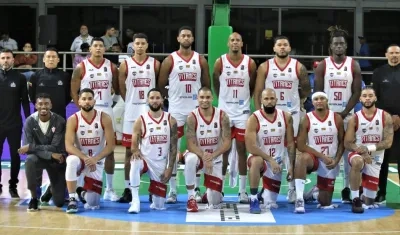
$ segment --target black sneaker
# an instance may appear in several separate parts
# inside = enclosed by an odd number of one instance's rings
[[[78,187],[76,190],[77,196],[78,194],[79,201],[80,201],[84,204],[86,204],[86,201],[84,197],[86,193],[86,190],[82,187]]]
[[[148,199],[151,204],[153,202],[152,198],[152,194],[149,194],[149,199]]]
[[[66,210],[66,213],[77,213],[78,209],[77,202],[75,198],[73,197],[72,196],[69,200],[69,203]]]
[[[352,202],[351,198],[350,195],[351,197],[351,192],[350,188],[346,187],[347,188],[344,188],[341,192],[342,203],[347,204],[353,203]]]
[[[36,198],[32,198],[29,203],[29,205],[27,211],[30,212],[34,212],[39,210],[38,207],[38,199]]]
[[[20,198],[18,193],[17,188],[9,188],[9,192],[11,196],[11,198],[15,199],[19,198],[18,199]]]
[[[264,201],[262,200],[264,200],[262,196],[263,192],[264,192],[264,188],[262,187],[261,191],[258,193],[257,194],[257,198],[259,202],[259,204],[264,204]]]
[[[362,206],[362,202],[359,197],[357,197],[352,200],[352,212],[355,213],[364,213],[364,208]]]
[[[375,199],[375,203],[378,204],[382,204],[386,203],[386,196],[378,191],[377,195]]]
[[[51,185],[49,184],[46,186],[42,188],[45,189],[45,190],[41,197],[40,198],[41,203],[44,204],[48,204],[51,198],[52,198]]]
[[[121,198],[117,201],[120,203],[128,203],[132,201],[132,194],[130,188],[125,188]]]

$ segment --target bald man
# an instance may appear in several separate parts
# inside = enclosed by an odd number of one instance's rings
[[[242,53],[243,42],[240,34],[236,33],[232,33],[228,39],[229,52],[216,60],[214,67],[213,78],[214,90],[219,98],[218,103],[218,107],[224,111],[229,116],[232,136],[233,140],[231,150],[225,153],[223,157],[223,175],[225,180],[228,163],[229,161],[231,178],[230,183],[231,187],[236,186],[236,161],[238,161],[239,175],[239,190],[238,194],[240,203],[248,203],[249,199],[246,190],[246,177],[247,173],[246,156],[246,151],[244,138],[246,122],[250,115],[250,103],[254,88],[256,77],[256,64],[250,57]]]

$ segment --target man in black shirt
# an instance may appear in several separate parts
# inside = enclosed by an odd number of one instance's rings
[[[55,113],[66,119],[66,106],[71,102],[70,91],[70,76],[65,72],[57,68],[59,61],[59,56],[57,50],[53,48],[48,48],[45,53],[43,60],[45,67],[44,69],[36,71],[31,77],[29,83],[29,96],[32,103],[35,104],[36,94],[41,93],[45,93],[49,94],[52,100],[53,107],[51,111]]]
[[[2,153],[5,140],[6,138],[9,144],[11,159],[11,171],[9,183],[9,192],[12,198],[19,198],[17,190],[18,176],[20,169],[21,160],[17,150],[20,146],[22,130],[21,103],[22,105],[25,117],[30,116],[30,108],[27,87],[26,77],[15,70],[12,69],[14,60],[14,56],[11,50],[4,49],[0,51],[0,92],[1,96],[0,103],[0,153]],[[0,183],[0,195],[2,192],[2,186]],[[1,166],[0,168],[0,178],[1,176]]]
[[[394,130],[393,144],[390,149],[385,149],[384,159],[381,168],[379,179],[379,190],[375,202],[382,203],[386,201],[386,193],[388,173],[388,163],[393,161],[397,162],[399,170],[400,168],[400,145],[398,144],[400,141],[400,117],[399,119],[400,111],[400,97],[399,93],[400,89],[400,47],[397,45],[390,45],[387,50],[385,55],[388,60],[388,64],[381,66],[374,71],[372,79],[372,85],[376,93],[377,99],[377,107],[384,110],[392,115]],[[399,173],[399,179],[400,177],[400,171]]]

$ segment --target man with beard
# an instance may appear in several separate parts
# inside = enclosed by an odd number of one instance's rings
[[[382,110],[375,107],[375,103],[377,99],[375,95],[375,91],[371,88],[366,88],[362,90],[360,100],[363,106],[361,111],[359,111],[349,120],[345,138],[345,148],[350,151],[348,157],[348,161],[351,167],[350,174],[350,183],[352,199],[352,213],[363,213],[365,209],[378,208],[375,204],[375,198],[377,194],[380,170],[383,161],[385,150],[391,148],[393,141],[393,122],[390,114]],[[361,184],[363,188],[363,197],[359,199],[359,188]]]
[[[340,115],[328,109],[328,96],[322,92],[316,92],[311,96],[315,111],[307,113],[300,123],[297,145],[298,149],[302,153],[296,159],[294,170],[294,174],[296,193],[295,213],[305,213],[304,201],[303,197],[306,175],[317,170],[318,177],[317,182],[317,186],[319,190],[319,194],[318,199],[319,203],[318,207],[324,209],[332,209],[337,206],[331,204],[335,180],[339,172],[340,166],[337,164],[340,162],[344,149],[343,141],[344,133],[343,121]]]
[[[400,101],[398,93],[400,89],[400,47],[395,44],[388,46],[386,53],[386,57],[388,60],[388,64],[381,66],[373,72],[372,85],[376,93],[377,101],[377,107],[384,110],[392,115],[394,131],[393,143],[400,143],[400,117],[399,119],[400,111]],[[379,179],[379,190],[375,201],[378,203],[384,203],[386,200],[386,192],[388,175],[389,161],[393,162],[397,162],[398,169],[400,169],[400,144],[393,144],[392,147],[386,150],[384,155],[384,159],[382,163]],[[400,177],[400,170],[399,172],[399,179]]]
[[[277,95],[277,107],[283,111],[291,113],[293,120],[294,136],[297,137],[300,119],[300,114],[301,102],[304,102],[311,91],[310,81],[309,80],[307,70],[299,61],[290,57],[289,54],[291,50],[289,39],[284,36],[278,36],[274,38],[274,47],[275,57],[266,61],[260,65],[257,72],[257,76],[254,94],[255,104],[256,110],[260,109],[261,103],[261,93],[266,88],[274,89]],[[289,187],[287,199],[291,204],[296,200],[295,188],[295,184],[293,180],[293,169],[295,162],[295,158],[290,158],[291,156],[286,153],[285,158],[286,167],[288,171],[287,178],[289,182]]]
[[[132,154],[130,150],[131,146],[132,133],[135,120],[137,120],[140,115],[144,114],[149,110],[145,96],[151,89],[155,88],[160,66],[160,62],[153,58],[148,56],[146,52],[148,45],[148,40],[146,35],[142,33],[138,33],[133,36],[134,55],[123,63],[121,65],[119,69],[119,87],[121,96],[125,103],[124,120],[123,128],[122,145],[126,147],[124,171],[125,171],[125,189],[119,202],[128,202],[133,201],[129,184],[130,161]]]
[[[112,106],[113,102],[112,93],[112,88],[116,94],[119,94],[118,81],[118,70],[116,66],[107,59],[103,57],[105,50],[104,42],[102,38],[93,38],[91,42],[90,51],[91,54],[89,58],[77,65],[73,72],[71,82],[71,95],[75,104],[79,107],[78,94],[79,89],[91,88],[95,94],[94,96],[96,108],[96,110],[103,111],[111,117],[114,131],[115,133],[115,123]],[[115,164],[114,153],[112,151],[110,157],[107,157],[105,161],[106,183],[106,190],[103,197],[106,200],[117,201],[119,198],[113,188],[113,180]]]
[[[130,172],[130,179],[132,195],[132,201],[128,213],[140,213],[140,207],[139,191],[141,174],[148,172],[150,180],[149,191],[153,197],[150,209],[165,210],[164,204],[167,191],[167,183],[171,177],[177,154],[177,121],[169,113],[162,111],[162,105],[163,99],[161,93],[158,89],[152,88],[147,95],[147,99],[150,111],[139,116],[133,125],[133,129],[131,149],[132,154]]]
[[[66,150],[69,155],[66,160],[67,165],[65,177],[69,194],[69,202],[66,213],[75,213],[78,211],[77,198],[83,203],[86,209],[98,209],[100,201],[103,183],[102,178],[105,161],[104,158],[108,157],[115,147],[114,132],[111,117],[104,112],[94,109],[95,104],[94,91],[88,88],[85,88],[80,91],[79,98],[79,103],[81,110],[72,115],[67,121],[66,133],[65,138]],[[84,174],[84,187],[77,187],[77,179],[80,174]]]
[[[230,121],[228,115],[220,109],[212,106],[213,95],[210,88],[206,87],[202,87],[198,92],[198,107],[189,114],[187,120],[187,143],[189,152],[185,154],[185,168],[184,170],[185,182],[188,194],[187,209],[188,212],[198,212],[198,207],[195,198],[195,177],[197,172],[202,169],[204,173],[204,185],[207,189],[206,195],[209,209],[218,209],[222,199],[223,178],[222,171],[222,155],[231,148],[231,134]]]
[[[249,167],[250,197],[250,213],[257,214],[261,213],[257,194],[260,176],[263,178],[263,187],[264,191],[262,195],[264,203],[268,209],[279,208],[276,202],[280,190],[282,174],[281,172],[282,166],[282,158],[285,154],[285,147],[284,142],[287,141],[287,149],[291,159],[295,158],[296,152],[296,148],[294,139],[293,120],[292,116],[288,113],[275,108],[277,101],[276,94],[273,89],[267,88],[262,93],[262,109],[255,111],[250,117],[247,122],[245,136],[246,147],[250,154],[247,163]]]
[[[194,40],[193,31],[191,27],[183,26],[178,31],[177,41],[179,42],[180,46],[179,50],[174,52],[163,61],[160,70],[158,87],[162,92],[163,97],[168,97],[169,105],[169,109],[168,110],[177,121],[178,129],[178,152],[180,149],[180,144],[181,138],[184,134],[184,127],[187,117],[191,111],[197,107],[197,92],[202,86],[210,87],[209,67],[205,58],[194,51],[192,51],[191,46]],[[177,199],[176,170],[176,163],[170,182],[170,191],[166,203],[176,203]],[[169,88],[167,92],[166,87],[167,83],[169,84]]]
[[[229,52],[216,60],[214,67],[213,78],[214,90],[219,98],[218,103],[218,107],[224,111],[228,115],[231,122],[231,131],[233,140],[231,150],[223,154],[223,179],[225,179],[229,159],[230,171],[230,176],[231,186],[235,186],[236,174],[232,174],[236,171],[236,151],[238,156],[239,176],[239,203],[248,203],[249,199],[246,190],[247,167],[246,162],[246,151],[244,135],[246,127],[246,122],[250,115],[250,103],[255,83],[256,75],[256,65],[253,59],[246,55],[242,54],[243,41],[241,35],[237,33],[234,33],[229,36],[228,42]]]
[[[52,186],[52,196],[54,204],[58,207],[62,207],[64,203],[66,185],[65,178],[65,157],[66,157],[64,136],[65,134],[65,119],[59,115],[50,111],[52,106],[50,95],[43,93],[37,95],[35,106],[37,111],[27,118],[24,128],[24,137],[23,139],[24,145],[17,151],[21,154],[27,154],[25,165],[25,170],[28,188],[31,193],[31,198],[27,211],[38,211],[38,206],[37,183],[37,173],[42,173],[42,169],[46,169]]]
[[[330,109],[335,112],[339,113],[344,121],[344,127],[346,131],[348,121],[354,111],[353,110],[359,99],[362,85],[361,70],[358,62],[354,60],[350,57],[346,56],[347,42],[346,38],[347,32],[337,26],[328,28],[331,34],[330,41],[330,51],[331,56],[321,61],[315,71],[314,90],[315,92],[322,91],[326,93],[328,97],[328,104]],[[349,184],[349,179],[348,175],[350,171],[348,161],[344,160],[344,188],[341,193],[342,199],[342,203],[351,203]],[[345,151],[343,159],[348,159],[345,157],[349,154]]]

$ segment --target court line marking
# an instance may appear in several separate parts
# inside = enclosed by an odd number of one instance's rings
[[[89,229],[80,229],[68,228],[46,227],[23,226],[5,225],[0,225],[0,228],[23,229],[28,229],[51,230],[57,230],[80,231],[103,232],[126,233],[134,234],[135,233],[143,233],[154,234],[160,232],[156,230],[123,230]],[[290,234],[291,235],[295,233],[298,234],[308,235],[315,234],[399,234],[400,230],[396,231],[378,231],[370,232],[366,231],[360,232],[342,232],[344,231],[336,232],[329,231],[321,232],[303,232],[299,233],[299,231],[285,232],[257,232],[257,234],[274,235],[286,235]],[[210,232],[200,231],[199,232],[195,231],[182,232],[176,231],[162,231],[163,234],[215,234],[215,231]],[[256,234],[253,232],[246,233],[224,232],[218,232],[218,234],[235,235],[245,235]],[[136,226],[140,226],[139,224]],[[136,225],[131,225],[134,226]]]

